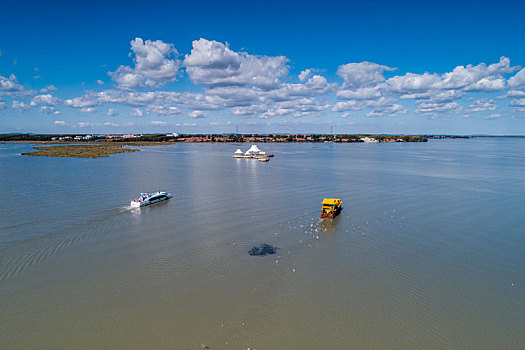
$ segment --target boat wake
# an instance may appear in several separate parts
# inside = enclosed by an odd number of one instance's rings
[[[34,266],[36,266],[68,249],[78,245],[85,241],[113,231],[115,227],[121,225],[122,220],[126,220],[124,215],[120,218],[114,219],[115,217],[131,210],[137,210],[138,208],[129,207],[113,209],[106,212],[101,216],[60,230],[51,232],[46,235],[11,244],[0,249],[0,283],[20,275]]]

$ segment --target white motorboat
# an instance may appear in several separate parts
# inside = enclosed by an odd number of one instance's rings
[[[152,204],[172,198],[172,195],[166,192],[162,192],[158,191],[160,192],[150,193],[141,193],[139,198],[135,199],[130,202],[130,205],[134,207],[140,207]]]

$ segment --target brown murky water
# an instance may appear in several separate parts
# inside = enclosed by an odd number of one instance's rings
[[[0,145],[0,213],[0,348],[11,349],[240,349],[395,349],[521,349],[525,343],[525,240],[524,233],[525,141],[510,139],[434,141],[423,144],[262,144],[258,146],[277,155],[269,163],[230,158],[238,145],[192,144],[145,148],[140,152],[95,160],[25,157],[18,154],[31,148],[27,145]],[[166,190],[175,196],[169,201],[140,209],[131,209],[126,205],[140,191]],[[319,220],[320,202],[325,195],[342,197],[344,210],[334,221]],[[255,258],[247,253],[252,246],[266,243],[279,247],[278,254]]]

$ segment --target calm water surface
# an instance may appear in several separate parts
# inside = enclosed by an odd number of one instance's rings
[[[432,141],[422,144],[259,144],[262,149],[276,154],[269,163],[230,158],[236,148],[247,149],[249,145],[213,144],[185,144],[142,148],[141,152],[115,155],[101,160],[20,156],[32,147],[26,144],[0,144],[0,349],[200,349],[207,346],[211,349],[519,349],[525,348],[525,139],[475,139]],[[175,194],[172,200],[140,209],[129,209],[128,202],[140,192],[162,190]],[[319,221],[320,203],[324,196],[342,197],[344,209],[336,220]],[[277,255],[253,257],[247,253],[254,244],[269,243],[280,248]]]

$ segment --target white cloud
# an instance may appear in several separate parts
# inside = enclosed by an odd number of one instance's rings
[[[425,74],[406,73],[405,75],[392,77],[386,81],[387,86],[391,91],[402,94],[418,92],[422,92],[436,87],[440,80],[440,76],[436,74],[424,73]]]
[[[428,73],[420,74],[408,73],[402,76],[396,76],[389,79],[385,82],[391,91],[402,94],[419,92],[431,89],[445,90],[450,89],[462,89],[466,91],[483,91],[488,92],[501,90],[505,88],[505,80],[501,75],[515,71],[518,67],[511,67],[509,58],[501,57],[499,62],[487,66],[484,62],[474,66],[470,65],[464,66],[458,66],[451,71],[441,75]]]
[[[267,110],[268,107],[265,105],[250,105],[252,106],[240,107],[235,107],[231,108],[231,110],[232,114],[236,115],[249,116],[257,114],[262,113]]]
[[[452,102],[465,96],[466,92],[462,90],[428,90],[424,92],[414,93],[408,93],[398,96],[402,99],[428,100],[430,102]]]
[[[61,100],[58,98],[50,94],[44,94],[40,95],[34,96],[30,103],[30,106],[33,107],[39,105],[55,106],[61,104]]]
[[[515,90],[509,90],[505,95],[501,96],[502,98],[509,97],[516,97],[520,98],[521,97],[525,97],[525,91]]]
[[[484,119],[487,120],[492,120],[497,119],[501,117],[501,114],[495,113],[497,114],[492,114],[485,117]]]
[[[312,69],[306,69],[299,74],[298,79],[302,82],[306,81],[311,75],[312,73]]]
[[[472,84],[466,87],[465,86],[465,91],[482,91],[486,92],[497,91],[503,90],[506,86],[505,83],[505,79],[502,77],[486,77],[488,78],[483,78]]]
[[[489,111],[493,111],[497,108],[496,107],[494,99],[492,99],[482,98],[482,99],[474,101],[473,103],[469,105],[469,107],[471,112]]]
[[[525,98],[519,98],[521,99],[516,99],[510,102],[510,105],[514,107],[525,107]]]
[[[525,68],[523,68],[517,73],[508,80],[508,84],[510,87],[517,88],[525,88]]]
[[[42,106],[39,108],[39,112],[47,114],[56,114],[56,112],[60,112],[56,110],[57,109],[53,106]]]
[[[274,57],[250,55],[246,53],[233,51],[225,44],[216,41],[212,41],[201,38],[202,39],[193,41],[193,47],[190,54],[186,55],[183,63],[190,78],[196,84],[202,84],[210,86],[227,86],[231,85],[248,86],[253,86],[265,89],[274,88],[279,84],[279,78],[288,75],[288,70],[287,63],[289,60],[283,56]]]
[[[370,62],[364,61],[365,62],[353,63],[349,63],[338,67],[337,74],[342,77],[344,81],[343,85],[343,89],[356,89],[364,87],[370,87],[385,80],[383,73],[385,71],[393,71],[396,69]]]
[[[367,113],[366,117],[379,117],[388,116],[392,117],[397,116],[401,114],[405,114],[409,111],[408,110],[407,108],[401,105],[397,104],[377,108]]]
[[[406,114],[413,103],[405,100],[415,100],[416,107],[415,112],[434,117],[484,111],[497,111],[494,99],[473,99],[462,107],[458,101],[476,91],[491,92],[513,88],[500,98],[514,98],[511,104],[515,112],[525,107],[520,100],[525,98],[525,71],[521,70],[507,82],[504,77],[517,69],[503,56],[497,63],[460,66],[441,74],[427,72],[422,74],[408,73],[391,77],[394,68],[371,62],[349,63],[338,67],[337,73],[343,80],[343,84],[331,83],[314,68],[303,69],[297,77],[289,77],[288,59],[282,55],[276,57],[255,55],[231,49],[227,43],[203,39],[193,41],[191,52],[185,56],[183,63],[176,59],[178,54],[173,45],[159,41],[147,41],[137,38],[131,42],[131,55],[134,59],[134,65],[120,67],[110,74],[120,87],[99,92],[87,91],[82,95],[63,100],[54,97],[51,91],[44,91],[29,102],[31,106],[57,106],[62,104],[75,108],[87,110],[100,106],[108,110],[108,115],[114,115],[120,105],[132,107],[131,116],[141,116],[155,114],[162,117],[182,115],[189,109],[188,116],[194,118],[205,117],[208,111],[222,111],[229,108],[231,114],[239,116],[251,116],[256,115],[266,118],[282,116],[289,117],[320,116],[329,108],[345,117],[349,117],[351,111],[364,111],[368,117],[392,116]],[[158,90],[160,86],[170,81],[175,81],[182,65],[193,84],[203,84],[198,90],[174,91]],[[15,79],[4,78],[5,83],[23,88]],[[132,90],[137,87],[156,88],[152,91]],[[340,100],[333,103],[324,101],[324,94],[330,102],[335,96]]]
[[[58,110],[56,110],[52,113],[55,115],[61,115],[62,113]]]
[[[104,81],[103,81],[99,79],[97,80],[97,84],[102,85],[104,85]]]
[[[18,81],[15,75],[13,73],[8,77],[0,76],[0,96],[7,96],[20,98],[24,98],[32,95],[35,92],[31,90],[26,90]]]
[[[30,109],[30,105],[27,104],[21,101],[13,100],[12,103],[12,107],[13,109],[17,109],[20,111],[27,111]]]
[[[82,108],[80,111],[83,113],[95,113],[97,111],[96,108],[90,107],[86,107],[88,108]]]
[[[418,107],[415,112],[425,114],[431,116],[436,117],[440,114],[446,114],[459,113],[464,109],[456,102],[439,103],[433,102],[420,102]]]
[[[135,108],[131,110],[130,115],[130,116],[137,117],[142,117],[144,113],[141,109]]]
[[[167,122],[161,121],[151,121],[150,123],[151,125],[164,126],[168,124]]]
[[[77,108],[91,107],[108,103],[121,104],[129,106],[145,106],[155,101],[155,99],[159,97],[160,92],[135,92],[116,90],[107,90],[100,92],[89,92],[81,96],[66,100],[64,103],[69,106]]]
[[[131,41],[131,50],[135,57],[134,60],[135,67],[121,66],[114,72],[108,73],[120,88],[131,89],[138,86],[155,87],[161,86],[168,82],[175,81],[181,64],[180,60],[173,58],[179,55],[172,44],[165,43],[160,40],[153,41],[147,40],[144,42],[141,38],[137,38]]]
[[[195,123],[177,123],[176,125],[177,127],[182,126],[188,126],[195,127],[198,125]]]
[[[40,91],[40,93],[44,94],[49,92],[53,92],[57,90],[57,89],[54,85],[50,85],[45,88],[42,88]]]
[[[150,113],[155,113],[158,115],[174,116],[182,114],[182,111],[178,108],[174,106],[157,104],[152,104],[147,107],[147,112]]]
[[[119,114],[118,110],[111,108],[109,108],[107,114],[109,116],[115,116]]]
[[[396,100],[392,98],[381,97],[376,100],[352,100],[341,102],[337,102],[331,110],[338,112],[351,111],[356,111],[366,109],[380,108],[389,106],[393,105]]]
[[[304,83],[298,84],[282,84],[276,89],[266,92],[261,92],[261,97],[276,101],[284,101],[296,97],[319,96],[335,90],[337,88],[337,84],[333,83],[328,83],[327,79],[319,75],[314,75]]]
[[[54,123],[55,125],[60,126],[66,126],[66,122],[65,121],[55,120]]]
[[[351,100],[352,99],[360,100],[377,99],[381,97],[381,92],[379,86],[369,87],[360,88],[352,90],[341,90],[336,93],[337,97],[341,99]]]
[[[261,115],[261,118],[267,118],[271,117],[289,115],[293,117],[319,116],[321,111],[328,109],[331,105],[328,103],[318,100],[314,98],[302,98],[286,101],[278,102],[268,108],[268,110]]]
[[[188,116],[192,118],[206,118],[207,116],[205,112],[200,110],[195,110],[189,113],[188,112]]]

